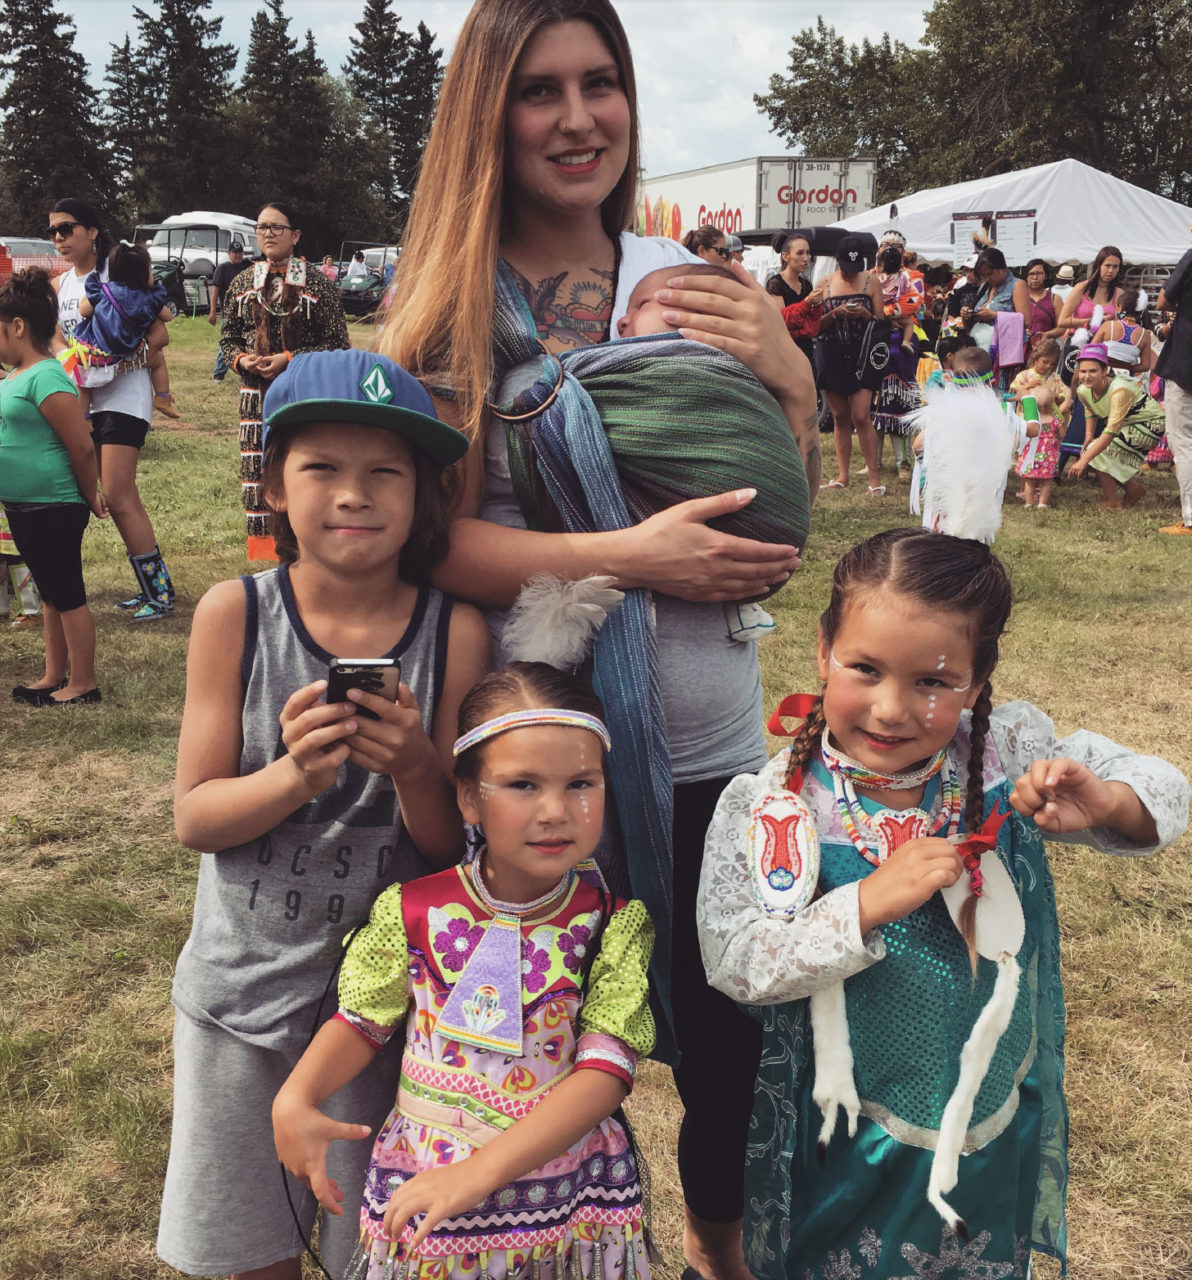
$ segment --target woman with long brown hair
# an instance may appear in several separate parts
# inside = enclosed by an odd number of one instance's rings
[[[661,1039],[681,1061],[675,1076],[687,1112],[678,1143],[686,1211],[686,1261],[714,1280],[749,1280],[740,1248],[744,1150],[760,1041],[756,1027],[703,981],[693,903],[707,824],[726,779],[763,761],[760,678],[754,645],[728,641],[717,601],[746,599],[785,579],[797,563],[795,548],[768,546],[720,533],[705,522],[749,503],[750,489],[680,504],[629,528],[603,500],[593,500],[593,530],[560,533],[557,513],[514,496],[526,489],[522,430],[508,384],[494,391],[494,376],[507,374],[506,349],[536,347],[538,368],[555,378],[555,354],[607,338],[640,277],[672,265],[676,274],[660,295],[670,324],[741,359],[782,405],[816,484],[819,470],[812,375],[769,297],[744,273],[682,277],[689,256],[674,241],[630,235],[640,155],[633,64],[622,27],[608,0],[479,0],[468,16],[448,67],[407,225],[392,307],[379,337],[379,348],[427,382],[443,416],[458,423],[475,443],[463,465],[451,553],[437,580],[442,587],[496,610],[507,608],[527,579],[544,570],[569,579],[609,573],[628,596],[600,633],[596,658],[598,673],[623,614],[641,620],[639,660],[602,668],[620,689],[608,702],[632,726],[613,738],[610,769],[642,745],[642,791],[618,789],[617,806],[635,895],[647,901],[658,932],[655,969]],[[466,280],[466,305],[453,305],[443,288],[449,280]],[[563,466],[583,472],[585,463],[566,445]]]
[[[265,391],[299,351],[347,349],[351,345],[336,286],[295,251],[302,236],[302,221],[295,207],[279,201],[270,201],[257,214],[256,235],[263,257],[230,282],[224,302],[220,347],[225,363],[241,377],[240,416],[241,492],[246,518],[248,560],[276,560],[261,484],[262,399]]]

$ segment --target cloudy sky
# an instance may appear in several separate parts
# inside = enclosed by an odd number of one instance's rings
[[[785,148],[753,105],[752,94],[766,91],[770,75],[785,70],[792,34],[814,23],[823,6],[810,0],[618,0],[617,6],[633,49],[641,101],[646,175],[652,176],[759,155],[784,154]],[[93,81],[100,82],[113,42],[122,42],[125,32],[136,35],[132,0],[78,0],[62,6],[73,15],[78,29],[76,47],[90,63]],[[887,30],[908,44],[917,42],[924,30],[921,4],[899,0],[846,0],[828,15],[838,32],[852,42]],[[363,0],[285,0],[294,33],[312,29],[322,58],[337,72],[349,51],[348,40],[363,10]],[[424,20],[448,55],[472,0],[397,0],[395,6],[408,30]],[[245,47],[252,15],[260,6],[252,0],[213,0],[212,13],[224,18],[223,37]],[[153,0],[141,0],[141,7],[154,12]]]

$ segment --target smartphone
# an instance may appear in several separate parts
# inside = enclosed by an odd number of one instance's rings
[[[397,702],[401,675],[400,661],[393,658],[333,658],[329,666],[326,703],[347,702],[347,692],[351,687]],[[358,705],[354,713],[366,718],[379,719],[375,712]]]

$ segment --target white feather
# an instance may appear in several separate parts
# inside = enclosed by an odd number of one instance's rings
[[[1138,292],[1138,297],[1136,309],[1136,314],[1141,318],[1149,308],[1149,295],[1145,289],[1140,288]]]
[[[1090,332],[1095,335],[1099,329],[1104,319],[1104,308],[1102,304],[1097,304],[1094,308],[1089,326]]]
[[[924,431],[924,468],[927,476],[924,500],[924,524],[942,533],[991,543],[1002,520],[1001,498],[1012,461],[1016,432],[996,393],[989,388],[948,385],[932,395],[915,417],[915,428]]]
[[[623,600],[624,594],[612,586],[615,578],[604,575],[593,575],[577,581],[566,581],[549,574],[538,574],[526,583],[515,602],[502,633],[502,644],[510,660],[539,661],[562,670],[571,670],[582,664],[597,633],[607,617]]]
[[[1091,338],[1090,329],[1082,327],[1074,331],[1072,335],[1072,340],[1073,346],[1077,349],[1081,349],[1090,342]]]

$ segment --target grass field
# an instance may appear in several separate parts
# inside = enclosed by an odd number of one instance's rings
[[[175,1274],[155,1261],[152,1243],[170,1128],[170,971],[188,930],[198,856],[173,839],[170,793],[191,611],[208,585],[243,571],[233,378],[220,387],[210,380],[216,332],[200,319],[175,322],[169,358],[183,419],[152,432],[143,456],[140,485],[181,596],[172,620],[136,628],[112,607],[134,587],[118,536],[110,523],[92,524],[85,542],[87,581],[97,621],[101,708],[66,711],[0,707],[0,1280],[138,1280]],[[1078,1280],[1187,1280],[1192,1265],[1192,899],[1186,839],[1151,861],[1115,861],[1081,848],[1053,845],[1069,1009],[1068,1092],[1072,1115],[1071,1274]],[[1061,731],[1089,727],[1192,771],[1192,546],[1156,532],[1176,517],[1175,480],[1161,476],[1142,505],[1118,516],[1098,515],[1095,484],[1063,485],[1050,512],[1025,512],[1010,500],[997,548],[1013,570],[1017,604],[995,681],[995,702],[1025,697],[1049,711]],[[774,603],[780,630],[761,646],[768,710],[784,692],[814,688],[814,628],[835,558],[858,538],[906,522],[906,484],[893,481],[893,497],[874,502],[859,485],[820,501],[804,569]],[[679,1273],[679,1200],[672,1153],[678,1108],[667,1071],[649,1066],[630,1104],[654,1170],[656,1220],[672,1277]],[[39,673],[41,635],[0,627],[0,690]]]

